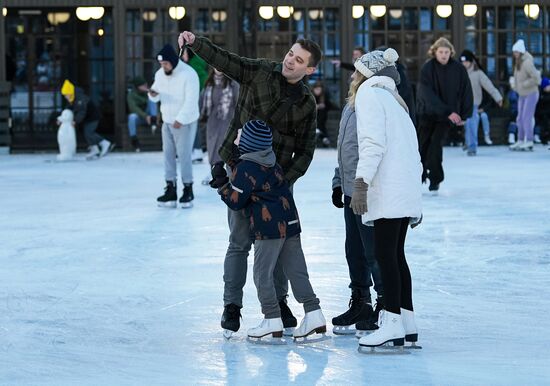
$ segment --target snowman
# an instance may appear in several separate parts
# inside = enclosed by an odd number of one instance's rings
[[[59,126],[57,137],[60,154],[57,155],[57,161],[63,161],[72,160],[76,153],[76,137],[75,130],[73,122],[73,113],[70,109],[66,109],[62,111],[62,113],[57,119]]]

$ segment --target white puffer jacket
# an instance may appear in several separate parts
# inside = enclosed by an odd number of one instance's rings
[[[422,167],[418,147],[416,131],[409,115],[396,99],[391,92],[380,87],[396,90],[395,82],[391,78],[384,76],[373,76],[365,81],[359,88],[355,101],[355,107],[357,119],[357,131],[359,150],[359,159],[355,178],[362,178],[368,185],[367,204],[368,210],[362,219],[365,224],[371,225],[374,220],[382,218],[397,218],[410,217],[412,222],[421,217],[421,181]]]

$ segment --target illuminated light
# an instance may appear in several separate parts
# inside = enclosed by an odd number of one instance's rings
[[[154,11],[144,11],[142,15],[143,20],[150,22],[154,22],[157,18],[157,13]]]
[[[476,15],[477,11],[477,5],[473,4],[465,4],[463,8],[463,12],[466,17],[472,17]]]
[[[261,18],[265,20],[269,20],[273,18],[274,14],[274,10],[272,6],[261,6],[258,11]]]
[[[371,15],[377,18],[382,17],[386,14],[386,6],[384,5],[373,5],[369,7]]]
[[[68,21],[70,17],[70,13],[64,12],[52,12],[47,14],[47,19],[49,23],[55,26],[66,22]]]
[[[365,10],[363,6],[361,5],[356,5],[352,6],[352,16],[354,19],[358,19],[362,17],[364,14]]]
[[[309,16],[312,20],[316,20],[324,17],[323,11],[318,9],[313,9],[309,11]]]
[[[282,18],[290,18],[294,10],[293,7],[289,6],[278,6],[277,9],[277,14]]]
[[[76,10],[76,15],[78,19],[82,21],[86,21],[92,19],[97,20],[102,18],[104,14],[104,8],[102,7],[78,7]]]
[[[302,11],[295,11],[297,12],[293,12],[293,18],[296,22],[297,21],[301,20],[303,15],[302,16]]]
[[[226,11],[222,10],[218,11],[213,11],[212,14],[212,19],[216,22],[225,22],[227,18],[227,14]]]
[[[536,4],[526,4],[524,7],[524,12],[526,16],[532,19],[537,19],[539,15],[540,11],[540,9],[538,5]]]
[[[400,9],[391,9],[389,12],[390,16],[395,19],[400,19],[402,17],[403,11]]]
[[[104,34],[104,30],[103,28],[99,28],[97,31],[98,36],[103,36]]]
[[[8,12],[7,8],[4,7],[2,10],[2,13],[4,17],[6,17]]]
[[[180,20],[185,16],[186,12],[186,11],[185,7],[179,6],[175,7],[175,6],[169,8],[169,15],[172,19],[176,20]]]
[[[448,18],[452,13],[452,6],[450,5],[438,5],[436,8],[436,12],[439,17],[444,18]]]

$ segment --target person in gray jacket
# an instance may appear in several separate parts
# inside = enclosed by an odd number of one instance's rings
[[[473,93],[473,109],[472,116],[465,121],[465,140],[467,148],[467,154],[470,156],[475,156],[477,152],[478,140],[478,129],[480,117],[478,110],[482,101],[483,94],[483,90],[486,90],[500,107],[502,107],[503,99],[501,94],[481,68],[477,59],[473,53],[468,50],[464,50],[461,54],[460,61],[467,70]],[[485,140],[486,144],[491,144],[492,142],[486,133]]]
[[[347,103],[342,112],[337,143],[338,163],[332,182],[332,203],[338,208],[344,208],[344,217],[346,230],[345,251],[351,281],[350,286],[352,293],[348,311],[332,319],[334,334],[355,334],[357,330],[363,331],[374,329],[380,311],[383,307],[383,290],[381,277],[378,266],[374,256],[374,228],[363,224],[359,215],[355,215],[350,207],[351,197],[353,192],[357,164],[359,158],[356,119],[354,106]],[[372,285],[371,274],[374,281],[374,287],[377,294],[376,310],[373,314],[370,290]]]

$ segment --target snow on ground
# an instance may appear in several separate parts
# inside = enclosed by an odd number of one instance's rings
[[[481,147],[477,157],[468,157],[458,148],[445,148],[444,164],[446,175],[439,197],[424,196],[424,224],[408,234],[407,251],[413,277],[414,299],[421,343],[425,349],[403,356],[370,356],[357,353],[357,340],[353,337],[339,337],[309,346],[264,347],[245,342],[245,331],[262,319],[250,270],[245,293],[242,327],[234,341],[224,342],[219,325],[222,308],[223,260],[228,238],[225,207],[212,189],[199,185],[209,168],[204,164],[195,166],[195,207],[190,210],[156,208],[155,198],[163,192],[163,170],[161,153],[115,154],[94,162],[53,163],[54,155],[1,155],[0,165],[0,385],[221,385],[266,384],[334,385],[375,384],[461,385],[548,384],[550,373],[550,323],[546,315],[550,307],[550,151],[539,145],[534,153],[513,153],[502,147]],[[312,282],[330,325],[330,319],[346,309],[349,297],[348,274],[344,256],[343,213],[331,205],[331,181],[336,159],[335,150],[318,150],[309,171],[296,185],[295,194],[303,225],[303,243]],[[304,312],[291,297],[290,306],[300,318]]]

